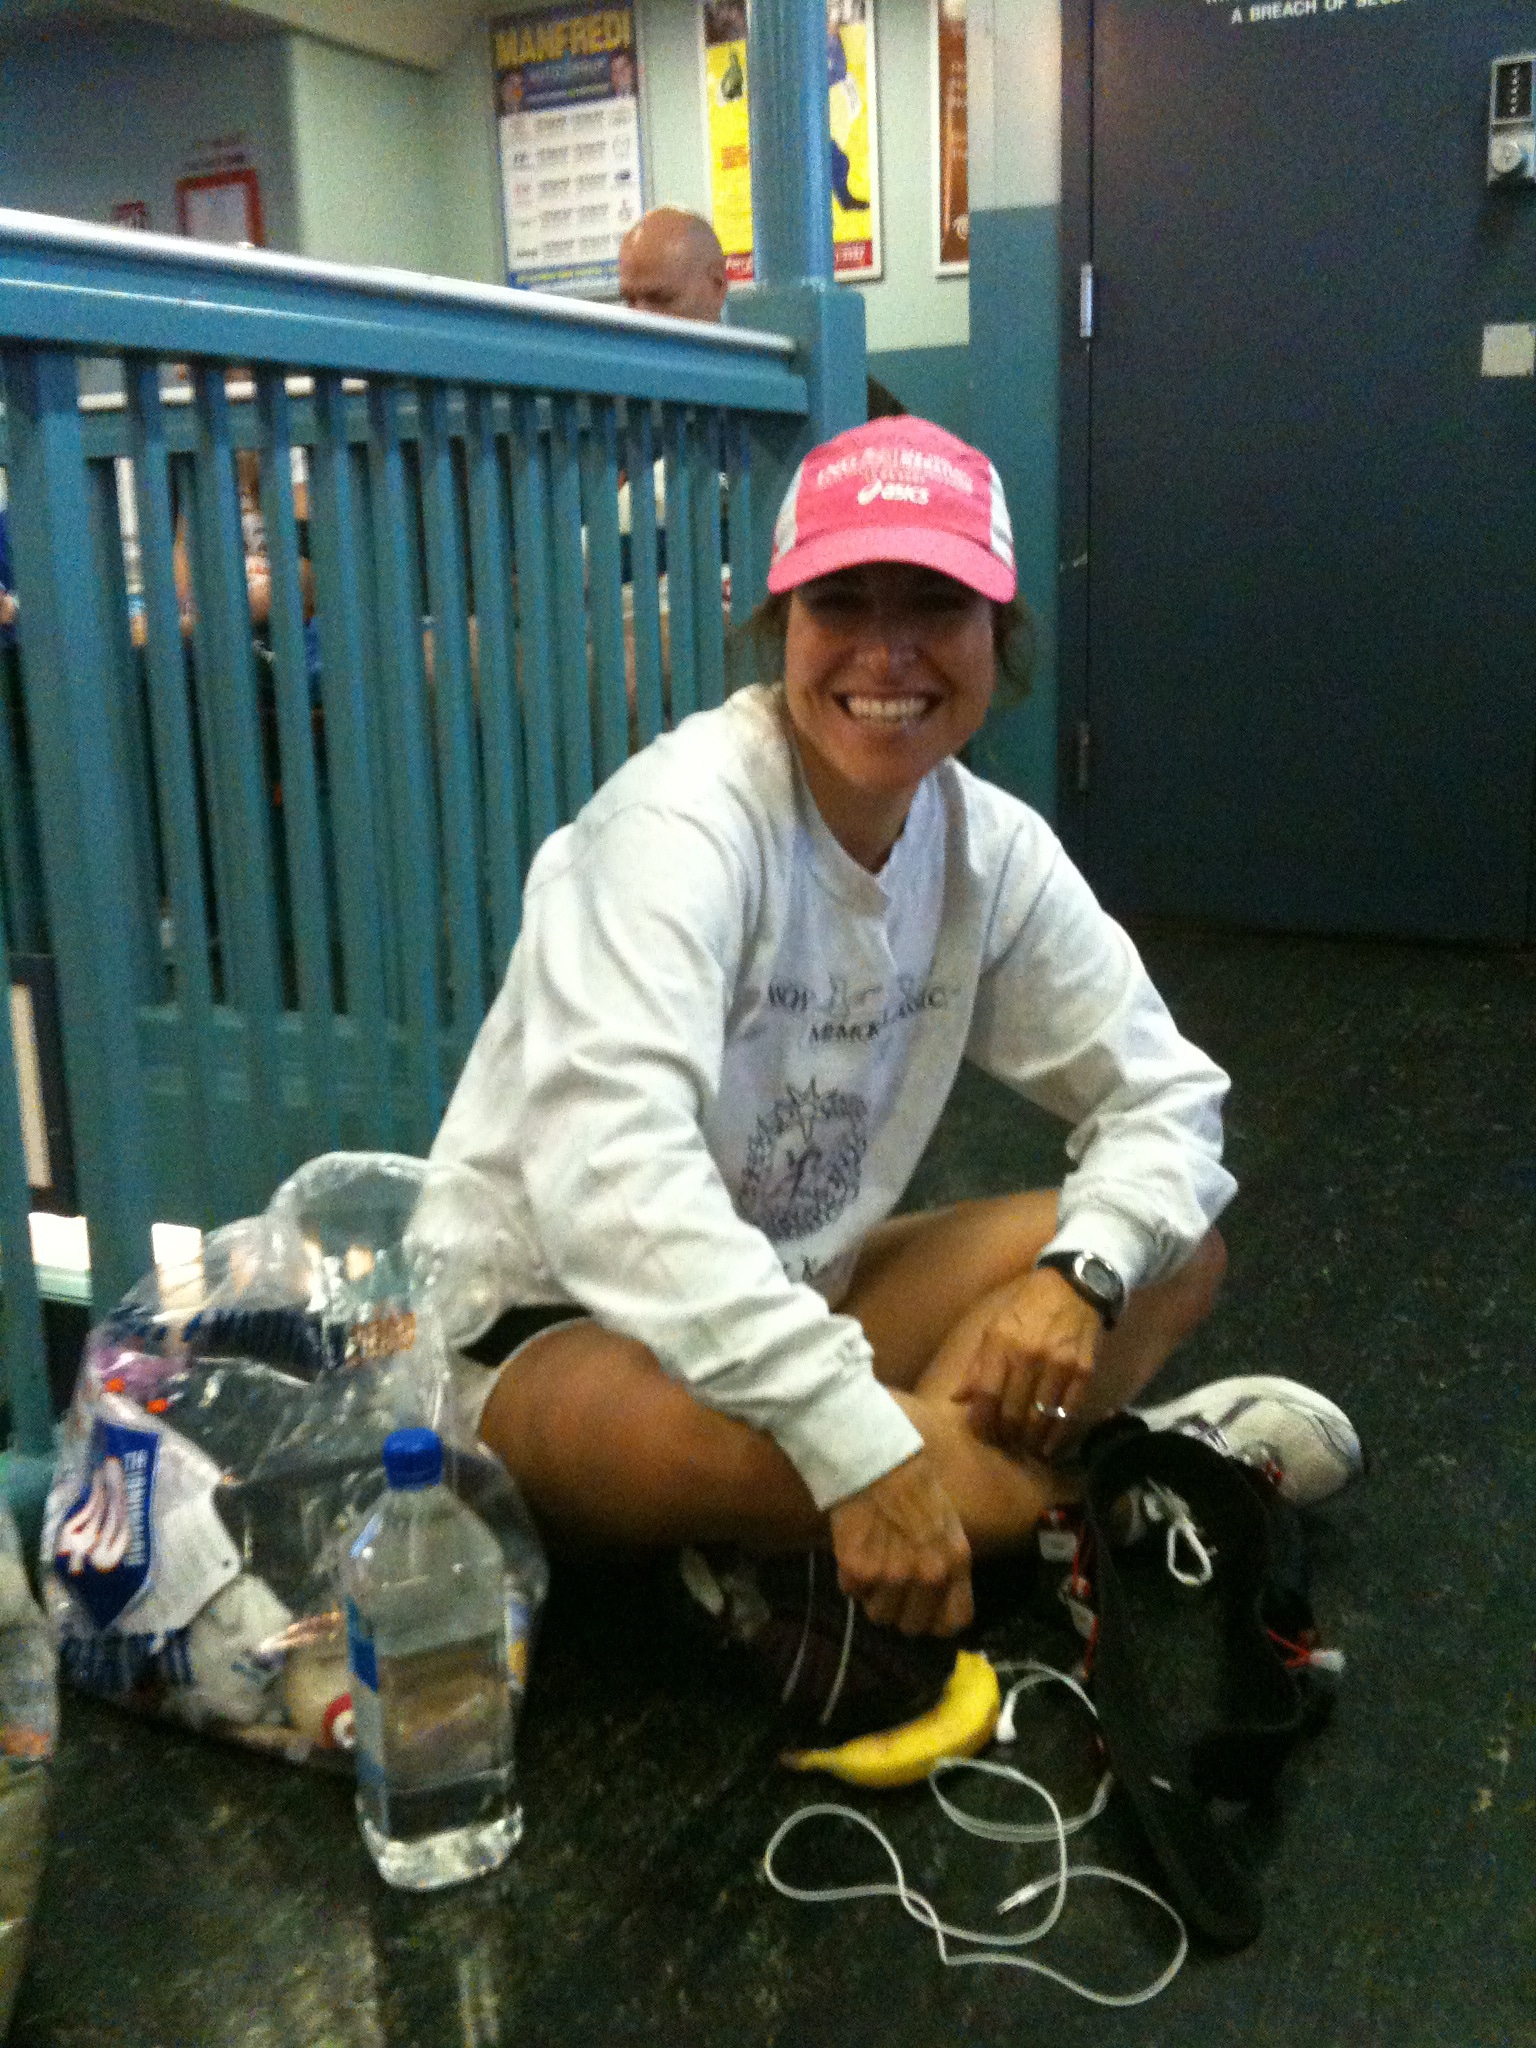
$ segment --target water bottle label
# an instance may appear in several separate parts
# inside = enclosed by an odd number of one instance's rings
[[[349,1599],[347,1606],[348,1655],[351,1674],[360,1684],[377,1695],[378,1679],[376,1652],[374,1640],[355,1603]]]
[[[520,1691],[526,1688],[529,1665],[530,1643],[530,1618],[528,1604],[520,1592],[510,1587],[507,1594],[507,1653],[508,1675],[513,1687]]]
[[[358,1780],[376,1787],[382,1797],[384,1785],[382,1709],[378,1691],[377,1655],[374,1639],[354,1601],[347,1600],[348,1658],[352,1681],[351,1694],[353,1712],[354,1762]]]

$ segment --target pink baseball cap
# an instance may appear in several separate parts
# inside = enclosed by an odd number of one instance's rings
[[[767,585],[771,594],[791,590],[812,579],[863,563],[887,561],[915,564],[946,574],[994,601],[1006,601],[1016,593],[1016,573],[1010,521],[998,472],[985,455],[927,420],[891,415],[851,429],[809,452],[793,476],[776,520]]]

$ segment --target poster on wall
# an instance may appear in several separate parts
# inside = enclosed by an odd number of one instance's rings
[[[194,239],[232,246],[263,246],[265,238],[258,175],[252,167],[237,167],[179,179],[175,188],[178,231]]]
[[[567,5],[492,20],[491,37],[509,283],[517,287],[592,295],[617,292],[619,241],[643,210],[638,86],[633,5],[584,9]]]
[[[874,22],[874,0],[827,0],[828,115],[831,164],[834,271],[839,278],[879,278],[881,271]],[[749,282],[753,276],[748,101],[746,0],[703,0],[701,11],[708,172],[712,220],[726,254],[728,280],[733,283]]]
[[[967,274],[969,267],[966,34],[966,0],[931,0],[932,26],[936,260],[936,275]]]

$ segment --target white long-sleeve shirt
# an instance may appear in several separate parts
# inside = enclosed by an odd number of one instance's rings
[[[834,1312],[863,1240],[898,1204],[966,1056],[1071,1125],[1056,1245],[1097,1251],[1132,1285],[1174,1269],[1199,1240],[1235,1190],[1219,1159],[1225,1074],[1179,1035],[1126,934],[1102,911],[1046,824],[1026,806],[949,760],[925,779],[881,874],[868,874],[833,840],[803,782],[777,689],[757,687],[689,720],[630,761],[536,856],[526,885],[522,931],[433,1146],[433,1158],[473,1163],[501,1186],[520,1242],[499,1304],[568,1301],[645,1345],[704,1402],[770,1433],[823,1507],[864,1488],[920,1447],[916,1429],[873,1375],[871,1349],[857,1321]]]

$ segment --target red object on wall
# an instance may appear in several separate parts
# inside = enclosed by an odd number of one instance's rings
[[[150,212],[147,202],[135,199],[118,202],[112,206],[111,217],[114,224],[138,231],[148,231],[151,225]]]
[[[265,238],[258,177],[253,168],[239,168],[180,179],[175,188],[179,232],[196,238],[230,244],[248,243],[263,247]]]

